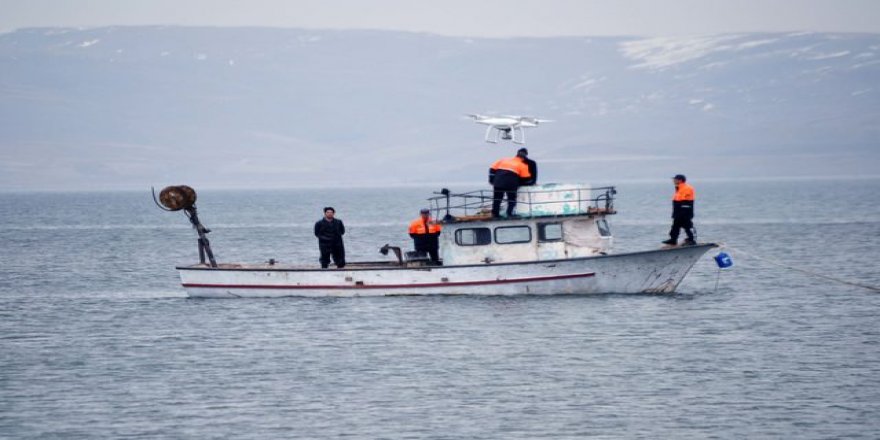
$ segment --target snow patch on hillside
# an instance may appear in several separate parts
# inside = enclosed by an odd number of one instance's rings
[[[774,43],[780,39],[764,39],[762,40],[758,40],[750,41],[743,43],[739,44],[736,48],[737,51],[745,50]]]
[[[734,50],[743,45],[732,45],[733,40],[740,39],[741,35],[721,35],[719,36],[670,37],[659,37],[623,42],[619,44],[619,49],[623,56],[638,62],[631,68],[663,69],[686,62],[698,59],[719,51]]]
[[[621,42],[617,47],[624,57],[638,62],[629,67],[639,69],[663,70],[679,64],[700,59],[715,54],[741,52],[779,43],[783,38],[763,38],[749,40],[748,36],[737,34],[724,35],[679,37],[659,37]],[[819,60],[839,57],[849,55],[848,51],[829,53],[815,53],[815,46],[809,46],[790,51],[789,56],[802,59]],[[705,70],[710,70],[723,67],[729,62],[712,60],[698,68]]]
[[[828,53],[822,53],[810,56],[804,59],[811,60],[823,60],[842,57],[850,54],[850,51],[838,51],[840,52]]]
[[[322,40],[322,37],[317,35],[303,35],[297,37],[298,42],[302,45],[310,44],[311,43],[315,43]]]

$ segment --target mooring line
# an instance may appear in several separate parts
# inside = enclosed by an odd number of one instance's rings
[[[796,271],[843,284],[854,286],[878,292],[880,292],[880,287],[860,283],[846,280],[830,276],[820,273],[793,266],[771,259],[762,257],[722,243],[721,246],[734,252],[781,267]]]

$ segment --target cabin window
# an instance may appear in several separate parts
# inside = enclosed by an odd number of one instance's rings
[[[455,231],[455,240],[457,245],[464,246],[468,246],[487,245],[491,243],[491,232],[489,228],[463,228]]]
[[[531,241],[531,228],[528,226],[508,226],[504,227],[499,227],[495,228],[495,241],[499,244],[504,244],[527,243]]]
[[[611,237],[611,233],[610,228],[606,220],[607,219],[600,219],[596,221],[596,222],[600,236],[605,237]]]
[[[563,237],[563,231],[561,223],[538,223],[538,240],[541,242],[550,242],[561,241]]]

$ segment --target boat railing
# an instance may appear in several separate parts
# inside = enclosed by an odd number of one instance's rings
[[[617,190],[612,186],[592,188],[585,187],[581,188],[548,189],[519,191],[516,211],[517,217],[539,217],[569,215],[599,215],[614,214],[614,200]],[[445,188],[428,199],[433,218],[449,221],[461,221],[491,218],[491,209],[494,197],[494,191],[490,189],[477,190],[463,193],[454,193]]]

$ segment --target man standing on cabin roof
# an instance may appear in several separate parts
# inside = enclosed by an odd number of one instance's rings
[[[673,214],[672,212],[673,224],[670,233],[670,239],[662,242],[665,244],[672,245],[676,245],[680,231],[683,227],[687,235],[687,238],[682,245],[696,245],[693,223],[695,192],[692,186],[686,183],[686,176],[679,174],[673,177],[673,181],[676,189],[673,198]]]
[[[318,240],[320,255],[320,263],[322,268],[328,268],[331,256],[335,265],[339,268],[345,267],[345,250],[342,236],[345,234],[345,228],[343,222],[335,217],[335,209],[332,207],[324,207],[324,217],[315,223],[314,233]]]
[[[530,177],[520,179],[520,186],[528,186],[535,185],[537,181],[537,165],[535,161],[528,158],[528,150],[525,148],[520,148],[517,153],[527,165]]]
[[[414,241],[415,250],[419,252],[425,252],[429,255],[431,264],[439,264],[439,258],[438,254],[439,244],[439,237],[442,228],[441,225],[430,218],[430,210],[426,208],[420,210],[420,216],[411,222],[409,228],[409,235]]]
[[[500,216],[500,205],[505,193],[507,196],[507,217],[512,217],[514,212],[518,187],[521,185],[521,181],[527,181],[532,177],[530,173],[528,165],[525,161],[527,154],[526,149],[520,149],[515,157],[505,158],[496,161],[491,167],[489,171],[489,183],[493,185],[493,194],[492,217],[496,218]]]

